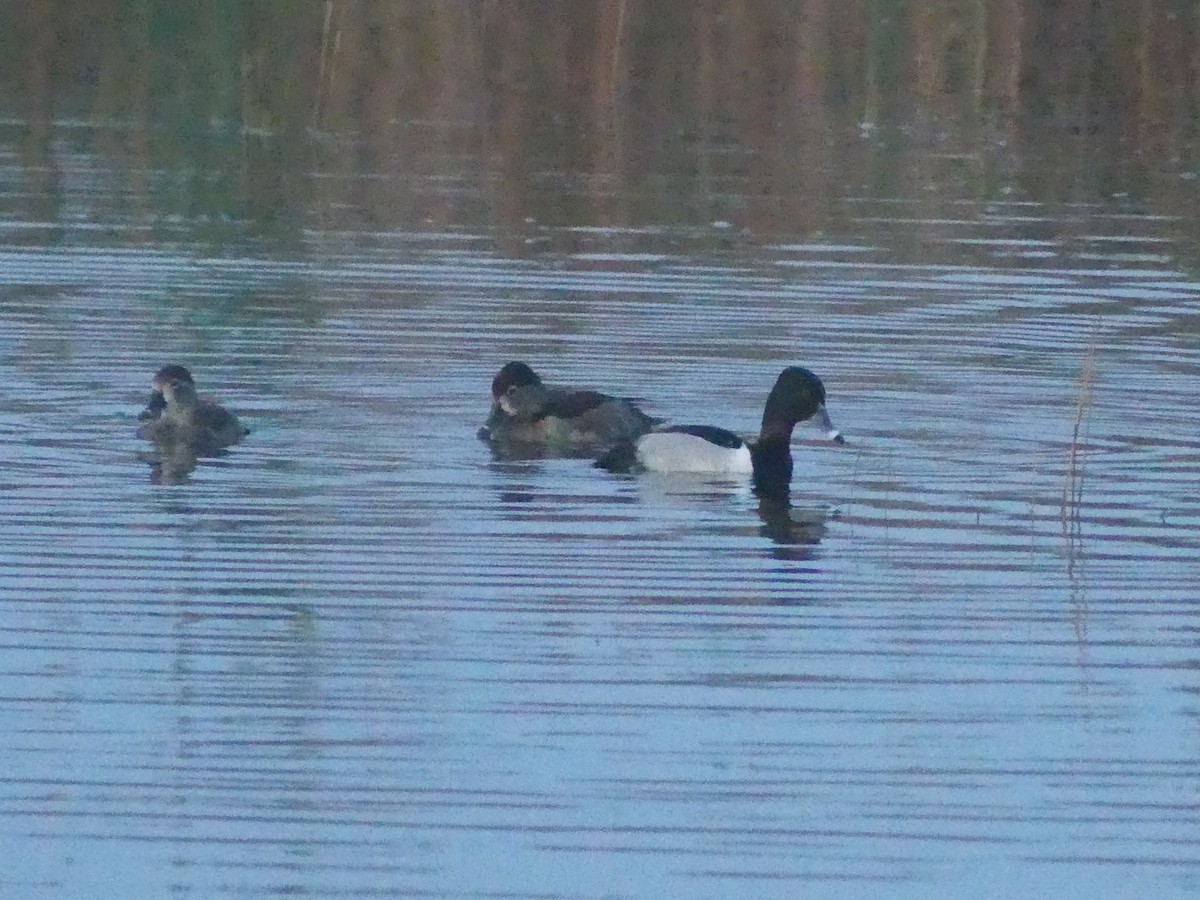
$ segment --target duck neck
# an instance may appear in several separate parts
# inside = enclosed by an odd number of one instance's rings
[[[753,469],[753,481],[755,490],[761,495],[771,495],[786,494],[789,488],[793,465],[790,450],[790,428],[787,436],[783,437],[765,434],[750,447]]]
[[[779,408],[774,394],[769,399],[763,416],[758,443],[777,442],[787,448],[790,444],[793,431],[797,420]]]

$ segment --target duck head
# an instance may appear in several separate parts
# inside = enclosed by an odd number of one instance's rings
[[[188,369],[180,365],[170,364],[160,368],[152,380],[152,391],[148,399],[146,409],[138,416],[139,420],[146,421],[159,417],[168,404],[164,396],[163,386],[169,382],[194,384],[191,374]]]
[[[526,363],[515,361],[505,364],[492,381],[493,412],[497,409],[510,416],[519,417],[533,417],[541,406],[545,391],[544,386],[539,376]]]
[[[830,440],[843,445],[846,441],[839,430],[832,424],[825,407],[826,394],[824,386],[819,377],[809,370],[797,365],[783,369],[770,393],[764,410],[760,440],[779,439],[790,441],[791,433],[796,423],[813,419]]]
[[[194,384],[190,375],[183,367],[169,366],[160,371],[155,377],[154,385],[162,399],[165,415],[174,411],[187,412],[195,407],[198,399]]]

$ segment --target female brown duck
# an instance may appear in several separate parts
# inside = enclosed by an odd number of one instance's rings
[[[138,417],[143,423],[138,429],[138,437],[165,445],[185,445],[198,453],[212,452],[236,443],[249,432],[232,413],[210,398],[198,396],[190,371],[179,365],[166,365],[157,372],[152,383],[153,391],[147,407]]]

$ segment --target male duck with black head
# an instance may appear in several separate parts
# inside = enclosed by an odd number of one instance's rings
[[[792,366],[781,371],[767,399],[758,440],[748,443],[731,431],[710,425],[684,425],[655,430],[635,439],[619,443],[598,459],[595,466],[613,471],[628,471],[637,467],[649,471],[723,474],[750,474],[755,490],[761,495],[779,496],[788,494],[793,468],[790,444],[795,424],[812,419],[835,443],[844,444],[846,440],[831,422],[825,407],[825,388],[819,377],[804,367]]]
[[[197,394],[191,373],[181,365],[166,365],[157,372],[152,383],[153,390],[147,407],[138,417],[143,423],[138,429],[138,436],[159,445],[185,446],[197,454],[213,453],[238,442],[249,432],[235,416],[214,400]]]
[[[591,390],[548,386],[525,362],[513,361],[503,366],[492,381],[492,407],[486,424],[479,435],[498,450],[517,449],[549,455],[593,455],[617,442],[631,440],[645,434],[662,421],[644,414],[632,401]]]

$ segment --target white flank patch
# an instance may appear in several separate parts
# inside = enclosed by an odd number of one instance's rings
[[[753,471],[749,447],[745,444],[736,449],[721,447],[695,435],[676,432],[651,432],[640,439],[637,444],[638,461],[648,470],[662,472],[733,473],[749,474]]]

